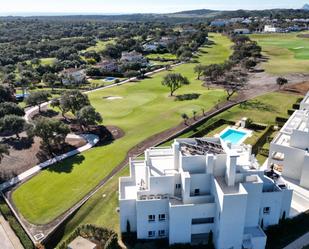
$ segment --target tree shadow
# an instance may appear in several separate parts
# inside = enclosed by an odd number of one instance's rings
[[[264,103],[258,100],[253,100],[251,101],[247,101],[243,103],[240,104],[240,108],[245,110],[254,109],[261,111],[273,112],[277,112],[276,108],[275,108],[271,105]]]
[[[40,111],[42,112],[37,114],[32,118],[43,117],[52,118],[58,116],[59,112],[56,111],[51,109],[47,109],[49,110]]]
[[[13,138],[12,137],[5,140],[4,143],[16,150],[23,150],[31,148],[34,142],[34,140],[33,138],[23,137],[19,139]]]
[[[78,154],[74,156],[66,159],[65,160],[50,167],[47,170],[51,172],[62,173],[71,173],[74,167],[75,167],[81,164],[85,159],[85,158],[82,154]]]

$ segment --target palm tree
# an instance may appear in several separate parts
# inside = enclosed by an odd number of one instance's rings
[[[9,147],[8,146],[4,144],[0,144],[0,164],[5,155],[9,155],[10,154],[9,150]]]

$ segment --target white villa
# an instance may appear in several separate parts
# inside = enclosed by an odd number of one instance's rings
[[[179,243],[197,243],[207,241],[208,235],[212,230],[215,249],[238,249],[242,248],[251,249],[265,249],[266,236],[261,227],[278,223],[283,216],[288,216],[291,204],[292,192],[279,177],[272,179],[264,175],[263,171],[259,170],[259,165],[255,157],[251,155],[251,146],[243,145],[233,145],[229,142],[225,142],[220,138],[199,138],[194,139],[176,139],[171,147],[159,148],[151,148],[145,151],[145,160],[130,160],[130,177],[120,177],[119,184],[120,225],[122,232],[126,232],[129,223],[131,231],[136,231],[138,239],[147,239],[168,238],[170,244]]]
[[[281,172],[283,177],[286,177],[297,181],[299,185],[305,188],[309,188],[309,92],[300,104],[300,110],[295,111],[271,143],[268,161],[268,167],[273,166],[277,170]]]
[[[133,52],[122,52],[121,61],[121,62],[134,63],[140,63],[144,65],[147,65],[147,60],[142,54],[135,51],[131,51]]]
[[[80,84],[85,83],[86,79],[86,76],[85,71],[77,68],[70,68],[68,69],[64,69],[60,74],[61,80],[64,85]]]

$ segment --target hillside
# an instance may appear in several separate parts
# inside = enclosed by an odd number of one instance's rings
[[[305,10],[309,10],[309,4],[305,4],[302,9]]]

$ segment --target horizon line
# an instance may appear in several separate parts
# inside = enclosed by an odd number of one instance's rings
[[[296,10],[300,10],[303,8],[276,8],[254,9],[233,9],[229,10],[225,9],[208,9],[204,8],[202,9],[186,9],[174,12],[90,12],[68,11],[64,11],[60,12],[52,11],[48,12],[48,11],[27,11],[5,12],[1,12],[0,10],[0,16],[3,17],[26,17],[47,16],[72,16],[85,15],[83,16],[92,15],[96,15],[100,16],[109,15],[127,15],[146,14],[150,15],[151,14],[172,14],[179,13],[187,11],[203,10],[220,11],[236,11],[240,10],[247,11],[255,11],[253,10],[260,11],[271,10],[280,9],[284,10],[285,9],[287,10],[292,9]]]

